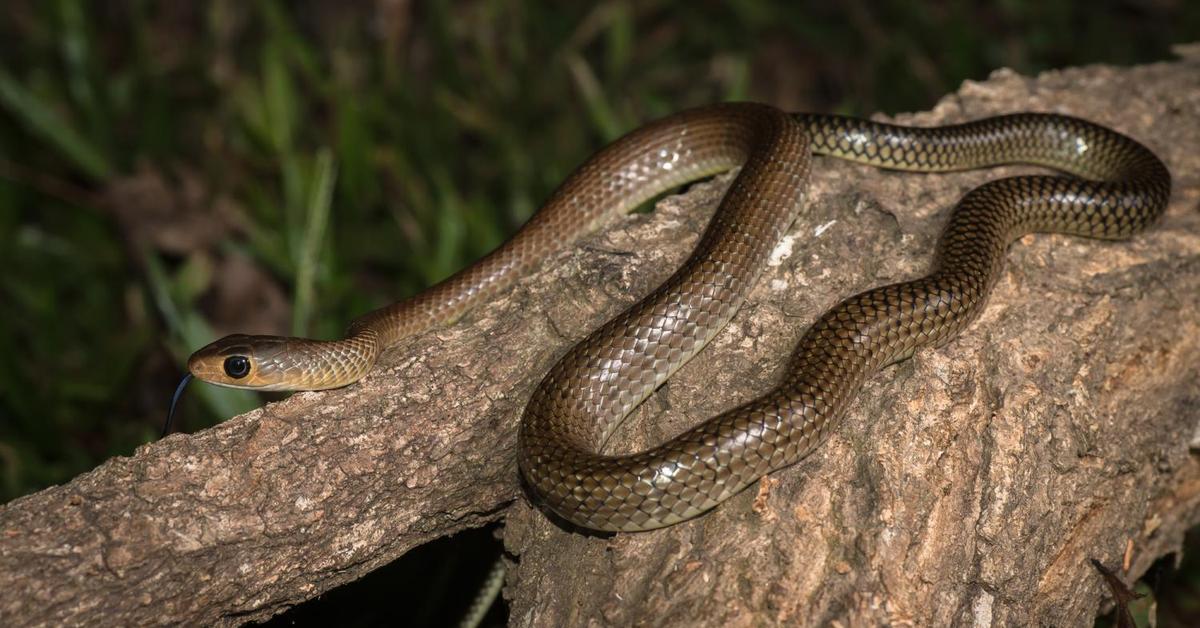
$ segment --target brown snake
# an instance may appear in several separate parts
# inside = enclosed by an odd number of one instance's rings
[[[262,389],[325,389],[348,385],[365,375],[382,351],[404,337],[455,319],[588,231],[608,212],[625,212],[675,186],[742,165],[694,252],[666,283],[576,345],[545,376],[526,407],[518,439],[518,463],[529,487],[551,511],[578,525],[601,530],[647,530],[672,524],[704,513],[769,472],[802,460],[830,433],[867,377],[923,347],[947,342],[979,315],[1011,242],[1025,232],[1048,231],[1111,239],[1126,238],[1150,225],[1163,213],[1170,191],[1170,173],[1153,153],[1127,136],[1083,120],[1052,114],[1015,114],[938,128],[910,128],[835,116],[786,113],[758,104],[723,104],[686,111],[643,126],[602,149],[575,171],[516,235],[488,256],[425,292],[356,319],[345,339],[331,341],[240,335],[225,337],[196,352],[187,363],[192,376],[220,385]],[[801,339],[782,383],[759,398],[725,412],[651,449],[625,456],[601,453],[623,418],[711,340],[734,315],[766,265],[770,253],[799,212],[813,152],[892,169],[934,172],[1016,163],[1046,166],[1078,177],[1022,176],[991,181],[969,192],[955,208],[940,239],[931,272],[920,279],[873,289],[845,300],[823,315]]]

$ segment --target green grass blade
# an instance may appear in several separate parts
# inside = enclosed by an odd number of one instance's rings
[[[300,253],[297,267],[293,316],[293,333],[297,335],[307,335],[313,312],[316,274],[331,208],[332,194],[336,177],[336,166],[330,150],[326,148],[320,151],[317,156],[314,181],[310,187]]]
[[[102,146],[108,146],[107,137],[112,126],[93,86],[93,61],[96,57],[88,30],[88,20],[84,0],[59,0],[57,4],[60,23],[59,44],[65,72],[64,79],[74,105],[73,110],[80,113],[87,121],[85,133]]]
[[[615,112],[604,95],[604,89],[586,60],[579,54],[573,53],[567,56],[567,63],[576,86],[583,97],[593,124],[600,132],[606,141],[614,140],[622,134],[622,126]]]
[[[0,103],[33,132],[49,142],[60,151],[78,168],[91,178],[98,181],[108,178],[112,170],[109,162],[99,149],[78,133],[64,120],[55,113],[55,107],[28,90],[4,69],[0,69]]]

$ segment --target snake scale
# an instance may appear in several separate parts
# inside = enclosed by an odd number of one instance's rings
[[[541,381],[525,409],[518,438],[517,463],[528,486],[547,508],[571,523],[598,530],[633,531],[666,526],[702,514],[768,473],[803,459],[828,436],[865,380],[882,367],[911,356],[918,349],[947,342],[979,315],[1012,240],[1029,232],[1059,232],[1106,239],[1126,238],[1152,224],[1164,211],[1170,191],[1170,176],[1162,161],[1139,143],[1105,127],[1063,115],[1023,113],[934,128],[911,128],[831,115],[788,114],[763,104],[720,104],[681,112],[640,127],[597,152],[570,176],[521,230],[493,253],[425,292],[356,319],[344,339],[328,341],[262,336],[230,335],[197,351],[187,362],[191,376],[220,385],[262,389],[325,389],[348,385],[365,375],[382,351],[404,337],[455,319],[594,227],[609,212],[626,212],[674,186],[742,166],[691,256],[663,285],[569,350]],[[939,240],[930,272],[920,279],[876,288],[844,300],[817,320],[800,341],[782,382],[757,399],[728,410],[653,448],[632,454],[604,453],[608,438],[631,411],[710,341],[734,315],[765,267],[769,255],[800,211],[814,153],[890,169],[936,172],[1018,163],[1045,166],[1074,176],[1031,175],[991,180],[961,198]]]

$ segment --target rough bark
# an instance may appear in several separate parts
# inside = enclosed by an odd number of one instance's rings
[[[661,202],[656,213],[619,219],[456,325],[415,337],[393,350],[364,382],[340,391],[299,394],[197,434],[172,436],[75,479],[0,507],[0,624],[232,624],[263,618],[362,575],[430,539],[507,516],[506,545],[520,563],[508,576],[514,625],[636,624],[1077,624],[1090,622],[1108,595],[1087,558],[1116,565],[1132,543],[1132,578],[1159,556],[1179,549],[1183,531],[1200,520],[1200,465],[1188,451],[1200,412],[1200,156],[1200,48],[1191,48],[1181,61],[1126,69],[1087,67],[1025,78],[1005,70],[963,88],[929,113],[899,117],[902,123],[939,124],[1017,110],[1057,111],[1094,119],[1141,139],[1166,160],[1176,180],[1171,207],[1158,228],[1127,243],[1104,243],[1060,236],[1031,236],[1016,244],[985,315],[950,346],[924,353],[873,378],[830,441],[807,461],[769,477],[705,517],[657,532],[601,537],[560,529],[531,507],[519,489],[512,454],[521,407],[539,378],[570,344],[662,280],[686,254],[729,178],[721,178]],[[821,312],[852,292],[922,274],[946,212],[966,190],[1017,168],[934,176],[889,173],[824,159],[817,161],[804,216],[794,225],[746,306],[706,352],[649,400],[617,438],[616,451],[645,446],[770,387],[800,333]]]

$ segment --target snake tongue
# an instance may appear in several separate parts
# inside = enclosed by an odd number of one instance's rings
[[[172,421],[178,402],[182,395],[188,383],[192,380],[193,376],[190,372],[183,377],[174,394],[171,402],[168,414],[159,438],[165,437],[170,432]]]

